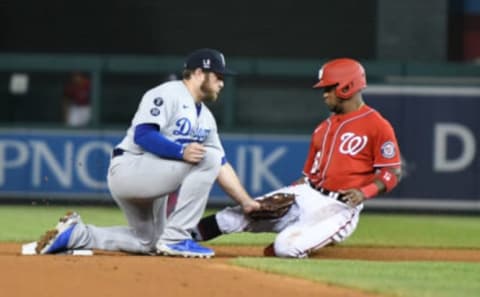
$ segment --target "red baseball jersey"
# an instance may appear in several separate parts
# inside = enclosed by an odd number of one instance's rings
[[[399,167],[401,163],[400,153],[396,137],[392,125],[375,110],[365,104],[359,110],[346,114],[334,114],[320,124],[313,133],[309,151],[303,171],[304,175],[317,187],[321,187],[331,191],[335,191],[361,187],[372,182],[375,177],[375,168],[382,167]]]

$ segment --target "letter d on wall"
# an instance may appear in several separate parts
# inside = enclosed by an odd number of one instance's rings
[[[437,123],[434,128],[434,145],[433,149],[434,161],[434,171],[441,172],[450,172],[461,171],[471,164],[475,156],[476,148],[475,137],[468,127],[457,123]],[[454,159],[447,159],[448,146],[447,137],[456,137],[461,141],[463,149],[459,156]]]

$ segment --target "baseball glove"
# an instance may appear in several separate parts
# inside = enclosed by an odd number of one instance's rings
[[[258,220],[263,219],[274,219],[279,218],[285,215],[291,207],[295,201],[295,195],[288,193],[276,193],[271,195],[266,196],[257,200],[260,204],[260,209],[252,212],[248,214],[250,218]]]

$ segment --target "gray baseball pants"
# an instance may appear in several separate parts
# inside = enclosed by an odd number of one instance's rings
[[[215,148],[207,147],[205,157],[200,163],[193,165],[182,161],[163,159],[149,153],[137,154],[126,152],[112,159],[110,163],[107,179],[110,191],[114,199],[122,210],[128,222],[128,226],[100,227],[85,224],[81,221],[74,229],[68,247],[72,249],[77,248],[97,249],[113,251],[122,251],[145,254],[154,252],[157,244],[178,242],[192,237],[188,231],[195,227],[203,215],[211,188],[219,173],[221,163],[222,153]],[[177,204],[167,220],[167,200],[168,194],[179,189]]]

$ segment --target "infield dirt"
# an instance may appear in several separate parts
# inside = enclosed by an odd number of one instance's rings
[[[237,267],[228,263],[230,259],[240,256],[262,256],[262,247],[236,247],[214,246],[217,256],[211,259],[190,259],[148,256],[137,256],[120,253],[112,253],[96,251],[94,256],[70,256],[64,255],[24,256],[20,254],[21,245],[16,243],[2,243],[0,247],[0,296],[11,297],[53,297],[57,296],[82,297],[101,297],[105,296],[120,297],[135,296],[148,297],[193,296],[197,297],[216,296],[270,296],[274,297],[331,296],[373,297],[378,295],[340,287]],[[357,259],[391,261],[415,260],[438,261],[471,261],[480,262],[480,252],[476,250],[385,248],[345,247],[327,247],[315,254],[312,258],[339,259]]]

